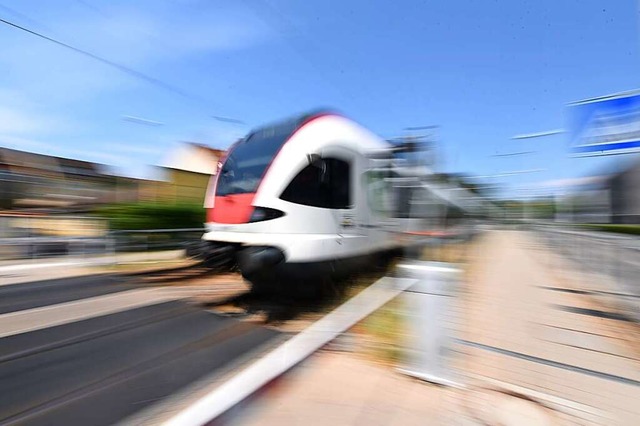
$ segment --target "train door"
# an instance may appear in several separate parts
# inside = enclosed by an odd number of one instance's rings
[[[357,232],[360,219],[358,215],[359,195],[355,189],[354,184],[356,177],[355,171],[359,169],[358,158],[353,152],[341,147],[326,147],[322,152],[318,165],[322,170],[322,186],[326,196],[325,204],[332,212],[335,221],[336,233],[343,238]]]

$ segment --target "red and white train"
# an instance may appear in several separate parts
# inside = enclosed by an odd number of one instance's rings
[[[398,223],[393,214],[392,190],[387,178],[388,169],[380,166],[380,153],[384,158],[390,151],[390,144],[347,118],[331,112],[316,112],[295,117],[279,123],[258,128],[230,148],[210,184],[205,202],[207,213],[205,239],[213,250],[224,248],[232,250],[242,275],[256,286],[270,285],[280,282],[293,282],[303,286],[305,282],[328,277],[338,277],[360,268],[367,268],[374,256],[398,248],[396,233]]]

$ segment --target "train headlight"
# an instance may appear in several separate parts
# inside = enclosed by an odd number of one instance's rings
[[[275,219],[284,216],[284,212],[275,209],[263,207],[255,207],[253,211],[249,220],[249,223],[258,222]]]

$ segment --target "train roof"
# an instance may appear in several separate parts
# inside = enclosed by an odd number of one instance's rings
[[[291,134],[300,128],[309,121],[320,116],[331,115],[341,116],[341,114],[334,110],[326,109],[315,109],[313,110],[298,114],[282,120],[277,121],[252,129],[247,136],[248,139],[254,134],[263,132],[286,133]]]
[[[256,128],[249,133],[239,144],[249,142],[253,139],[273,140],[277,140],[283,143],[290,139],[294,134],[308,124],[318,118],[325,117],[333,117],[338,119],[343,123],[350,123],[349,127],[340,126],[333,129],[341,129],[350,133],[354,131],[361,136],[365,136],[360,139],[359,148],[369,151],[378,150],[383,150],[389,148],[389,143],[355,122],[349,119],[339,112],[331,109],[322,108],[309,111],[278,121]]]

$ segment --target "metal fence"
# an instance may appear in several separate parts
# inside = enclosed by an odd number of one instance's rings
[[[161,251],[187,249],[190,245],[199,243],[204,230],[203,228],[182,228],[180,229],[122,230],[105,232],[102,236],[90,237],[65,237],[32,235],[0,238],[0,260],[41,259],[45,258],[107,256],[122,253]]]
[[[547,225],[538,225],[534,229],[549,247],[571,261],[582,270],[601,278],[592,291],[614,298],[617,304],[631,317],[636,321],[640,321],[640,237],[599,232],[590,232]]]
[[[0,260],[30,259],[63,256],[83,256],[108,253],[110,249],[110,242],[108,238],[57,237],[17,237],[13,238],[4,238],[0,239]]]
[[[184,249],[191,243],[200,241],[202,235],[205,231],[204,228],[181,228],[177,229],[162,229],[140,230],[121,230],[109,232],[106,238],[110,241],[112,251],[119,252],[152,251]]]

